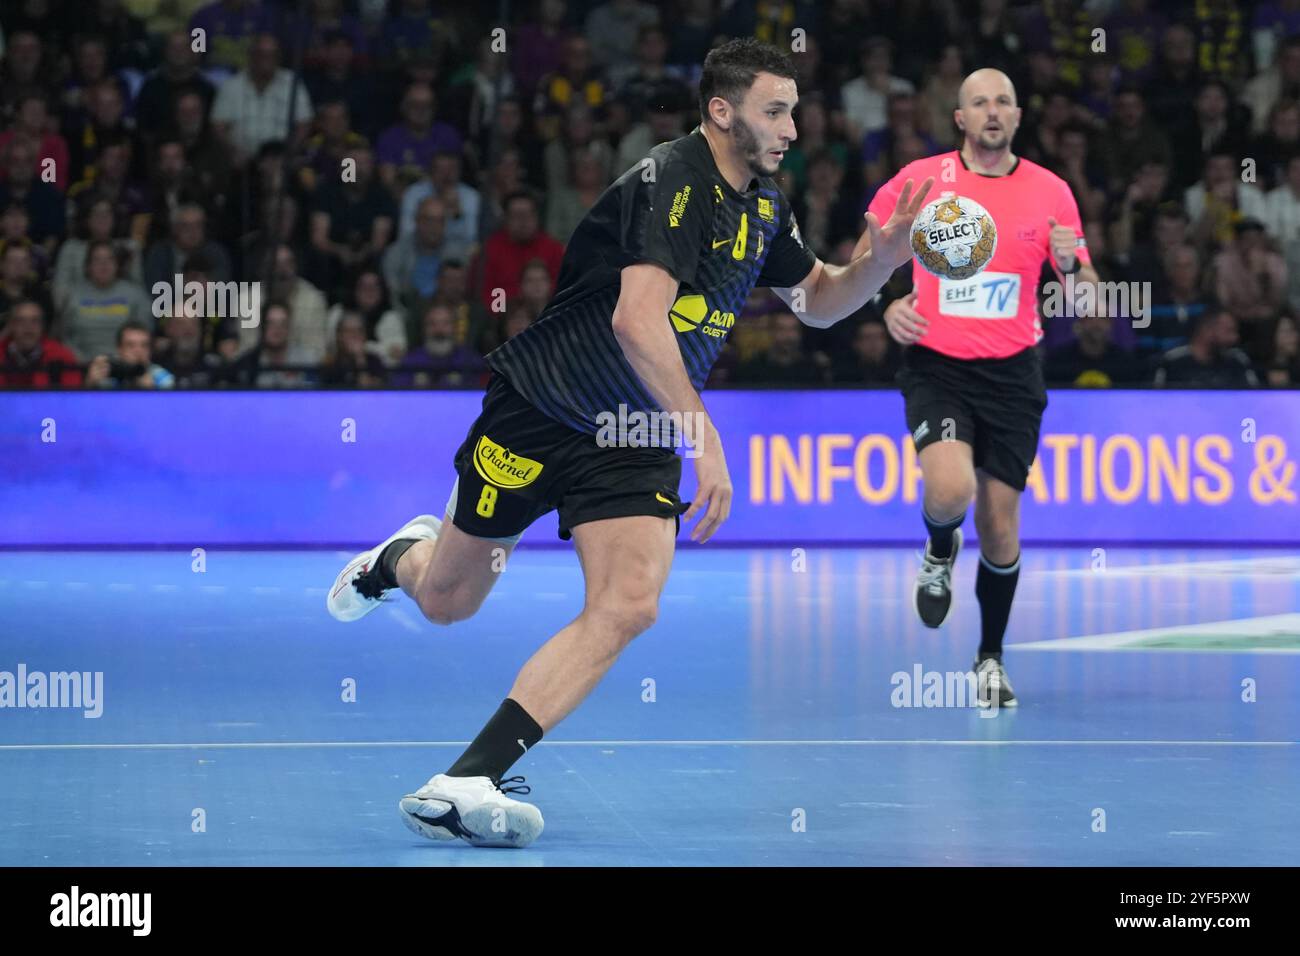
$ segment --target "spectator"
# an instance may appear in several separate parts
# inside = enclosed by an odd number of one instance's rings
[[[644,118],[630,126],[619,142],[611,173],[616,177],[641,162],[655,145],[681,137],[685,133],[681,116],[692,108],[690,92],[683,92],[680,85],[660,85],[650,91]],[[800,100],[800,114],[799,143],[803,143],[810,135],[812,105],[808,102],[815,94]]]
[[[133,121],[125,116],[126,99],[121,87],[116,81],[109,79],[98,82],[87,89],[87,107],[85,115],[67,125],[67,139],[70,149],[70,198],[78,187],[85,189],[95,185],[100,175],[102,152],[111,145],[126,147],[129,164],[124,177],[136,182],[144,178],[145,170],[143,147]]]
[[[460,342],[455,335],[455,319],[451,309],[444,305],[433,304],[423,314],[421,346],[411,351],[402,364],[401,385],[422,388],[479,385],[487,368],[485,361],[477,352]]]
[[[308,9],[300,16],[293,14],[286,15],[282,33],[286,46],[291,49],[301,47],[303,51],[303,67],[308,70],[313,70],[327,61],[327,48],[331,38],[339,36],[346,37],[358,57],[365,63],[367,45],[365,32],[359,19],[343,11],[342,0],[310,0]]]
[[[498,331],[483,304],[470,295],[468,269],[464,263],[456,260],[445,260],[440,271],[435,302],[451,308],[456,325],[456,337],[458,341],[473,344],[481,354],[485,355],[499,343]],[[553,281],[546,266],[538,261],[525,267],[520,293],[521,299],[529,303],[537,293],[529,291],[537,284],[529,285],[530,270],[539,266],[545,277],[548,301]]]
[[[212,107],[216,90],[200,71],[200,56],[194,51],[191,35],[183,29],[170,32],[167,36],[163,52],[163,63],[145,79],[135,99],[134,111],[137,122],[146,136],[164,131],[171,124],[176,111],[176,98],[183,92],[193,92],[202,100],[205,114]]]
[[[594,59],[615,84],[629,73],[629,64],[635,64],[639,50],[638,38],[643,28],[658,25],[660,17],[659,11],[652,4],[631,0],[607,0],[588,12],[585,24],[585,35],[595,53]]]
[[[193,169],[186,164],[184,148],[177,138],[165,137],[158,141],[150,186],[151,194],[148,201],[150,212],[149,227],[150,239],[156,241],[172,234],[173,218],[181,206],[188,204],[204,205],[204,201],[211,198],[210,194],[205,193]]]
[[[1203,313],[1192,320],[1187,345],[1177,347],[1165,353],[1160,360],[1155,373],[1154,384],[1159,387],[1170,385],[1197,388],[1256,388],[1259,383],[1246,355],[1237,346],[1237,325],[1235,317],[1228,310],[1217,308]]]
[[[507,68],[507,60],[495,50],[493,39],[486,37],[479,42],[475,61],[454,74],[448,85],[445,112],[453,128],[463,133],[466,139],[482,154],[491,136],[499,100],[515,96],[515,83]]]
[[[299,276],[296,254],[288,244],[276,248],[269,284],[268,300],[284,303],[292,316],[290,346],[310,364],[317,364],[324,358],[329,341],[326,298],[317,287]],[[240,350],[246,350],[256,344],[256,331],[240,327]]]
[[[1286,176],[1282,184],[1267,194],[1264,224],[1272,239],[1278,244],[1286,259],[1290,286],[1288,297],[1293,309],[1300,309],[1300,152],[1296,152],[1289,160],[1286,166]]]
[[[232,278],[229,257],[222,246],[207,237],[207,214],[200,204],[190,202],[180,206],[172,217],[170,238],[151,243],[146,253],[143,270],[146,287],[151,289],[159,282],[171,284],[177,274],[181,273],[187,260],[195,254],[201,254],[211,262],[212,281],[225,282]]]
[[[314,252],[314,277],[319,285],[331,292],[343,283],[350,271],[378,260],[393,235],[397,206],[375,176],[374,155],[367,145],[351,148],[346,158],[354,164],[354,176],[328,178],[315,193],[311,219],[311,245]]]
[[[843,189],[845,168],[828,149],[811,157],[809,187],[793,205],[795,217],[804,241],[810,249],[827,251],[843,238],[857,238],[863,225],[859,197]]]
[[[1186,343],[1190,322],[1208,310],[1208,304],[1203,285],[1199,254],[1194,246],[1187,244],[1168,249],[1163,265],[1166,280],[1163,286],[1154,288],[1149,326],[1138,333],[1138,348],[1147,354],[1164,352]]]
[[[187,89],[176,95],[174,122],[162,139],[178,141],[182,149],[187,179],[194,183],[205,205],[210,206],[214,215],[219,215],[227,205],[233,177],[233,169],[226,149],[208,124],[201,94]]]
[[[132,175],[132,140],[120,134],[106,134],[102,142],[93,180],[76,182],[68,191],[69,206],[81,216],[92,203],[104,198],[113,205],[115,238],[129,237],[142,244],[147,240],[151,220],[147,198],[139,180]]]
[[[1202,84],[1193,102],[1194,110],[1193,116],[1175,128],[1170,140],[1175,154],[1180,157],[1180,167],[1194,172],[1198,159],[1217,153],[1243,154],[1247,143],[1248,127],[1239,115],[1232,101],[1227,85],[1222,80],[1210,79]]]
[[[960,134],[955,124],[954,115],[960,86],[967,74],[960,45],[951,42],[942,49],[935,71],[929,74],[920,95],[920,124],[943,149],[954,148],[960,141]]]
[[[1216,254],[1212,263],[1213,287],[1217,302],[1246,325],[1248,347],[1255,344],[1260,331],[1274,320],[1284,306],[1287,287],[1286,263],[1282,256],[1271,248],[1262,223],[1253,219],[1244,219],[1237,224],[1235,238],[1229,245]]]
[[[111,360],[107,354],[97,355],[89,364],[85,378],[85,388],[123,389],[172,389],[175,384],[174,375],[151,360],[151,334],[148,326],[141,321],[127,320],[118,327],[115,337],[115,357]]]
[[[48,315],[51,302],[41,289],[34,267],[29,243],[21,241],[7,244],[0,259],[0,316],[4,315],[14,303],[29,299],[36,299]]]
[[[535,318],[528,308],[521,303],[516,303],[508,308],[502,325],[501,338],[503,342],[508,340],[521,333],[531,325]]]
[[[272,302],[264,306],[259,326],[260,337],[255,345],[236,359],[226,370],[225,380],[236,387],[264,389],[304,387],[312,382],[311,367],[318,364],[320,359],[291,342],[293,335],[290,309],[282,303]]]
[[[861,75],[845,84],[840,91],[848,137],[851,142],[860,143],[866,134],[886,127],[888,98],[891,94],[916,92],[911,82],[892,74],[892,45],[884,37],[873,37],[864,41],[861,48]]]
[[[517,38],[512,50],[512,72],[520,87],[521,96],[530,97],[535,94],[537,85],[542,78],[559,70],[563,59],[565,41],[569,35],[564,25],[567,13],[566,0],[538,0],[536,22],[522,25],[517,32]]]
[[[1144,83],[1156,73],[1160,43],[1166,28],[1165,18],[1159,13],[1151,11],[1149,0],[1123,0],[1104,22],[1106,35],[1118,38],[1117,61],[1121,83]]]
[[[1275,319],[1269,340],[1271,346],[1268,350],[1261,371],[1264,386],[1276,388],[1300,388],[1300,328],[1294,315],[1284,314]]]
[[[1206,158],[1201,181],[1188,188],[1184,195],[1184,205],[1192,222],[1193,234],[1197,241],[1206,244],[1213,242],[1225,243],[1231,240],[1236,223],[1243,219],[1264,220],[1267,216],[1263,194],[1255,185],[1241,181],[1240,166],[1234,154],[1217,152]]]
[[[1117,194],[1121,193],[1133,179],[1139,169],[1150,163],[1160,163],[1170,169],[1171,151],[1166,136],[1147,118],[1145,101],[1141,93],[1133,87],[1119,90],[1115,100],[1115,107],[1104,137],[1101,157],[1106,167],[1108,191]]]
[[[1044,365],[1044,376],[1048,385],[1107,388],[1139,382],[1142,377],[1141,365],[1129,351],[1121,348],[1112,341],[1112,331],[1115,319],[1104,314],[1077,317],[1073,324],[1074,339],[1048,352]]]
[[[11,140],[5,153],[4,165],[7,174],[4,182],[0,184],[0,210],[16,202],[26,209],[29,219],[29,238],[44,246],[47,256],[51,256],[64,235],[66,223],[65,200],[54,186],[40,180],[36,173],[36,152],[27,141],[16,138]]]
[[[482,234],[490,235],[503,225],[505,220],[505,200],[515,193],[527,189],[524,179],[520,155],[517,150],[509,150],[500,154],[496,163],[492,168],[481,194],[483,223]]]
[[[56,109],[71,123],[79,124],[85,121],[92,110],[94,93],[101,83],[108,82],[117,87],[118,81],[109,72],[107,45],[103,38],[92,34],[80,33],[72,45],[72,70],[63,81],[61,96]],[[69,135],[69,143],[74,146],[78,140]]]
[[[570,35],[565,42],[563,63],[559,70],[546,76],[540,82],[534,99],[533,112],[538,140],[548,143],[559,135],[561,119],[571,105],[582,104],[593,110],[599,110],[606,105],[611,92],[607,81],[599,67],[593,64],[590,43],[584,36]]]
[[[39,302],[31,299],[22,299],[9,305],[7,322],[0,337],[0,388],[79,388],[82,384],[82,375],[76,355],[64,345],[46,334],[46,312]]]
[[[573,155],[580,150],[588,150],[599,163],[601,180],[607,183],[613,159],[613,152],[608,143],[597,137],[592,111],[585,104],[571,104],[567,111],[562,135],[548,143],[543,152],[547,193],[563,188],[570,181]]]
[[[307,70],[305,78],[311,101],[318,104],[337,102],[344,103],[358,132],[369,141],[377,134],[384,110],[377,108],[378,95],[370,72],[357,68],[357,49],[352,38],[345,32],[335,32],[327,36],[322,57],[313,69]]]
[[[590,147],[574,150],[571,156],[571,174],[567,182],[550,192],[547,205],[546,231],[562,244],[566,244],[579,223],[604,191],[609,182],[606,164],[598,151]]]
[[[481,150],[479,144],[471,144],[469,148],[471,162],[485,168],[491,165],[489,157],[496,157],[495,162],[499,163],[502,156],[512,151],[517,152],[522,165],[524,178],[533,183],[544,182],[542,152],[544,145],[538,138],[532,124],[526,123],[524,106],[517,97],[507,96],[498,100],[496,115],[485,145]]]
[[[1248,154],[1257,164],[1256,175],[1263,188],[1271,189],[1285,181],[1287,163],[1294,155],[1300,155],[1300,100],[1279,100],[1274,106],[1269,117],[1267,131],[1251,143]]]
[[[418,311],[431,300],[437,291],[437,283],[442,262],[448,257],[445,240],[446,209],[441,199],[430,196],[420,204],[416,218],[416,228],[413,233],[390,246],[383,255],[383,273],[388,285],[402,308],[412,313]]]
[[[677,5],[671,25],[670,48],[667,55],[667,62],[687,67],[693,72],[687,79],[694,83],[698,81],[703,61],[712,47],[716,36],[715,23],[715,0],[684,0]],[[838,58],[828,55],[827,60],[838,63]],[[848,34],[852,38],[862,34]],[[826,33],[827,38],[836,34]]]
[[[50,129],[50,119],[45,94],[38,91],[29,91],[18,98],[16,115],[13,126],[0,133],[0,154],[14,137],[25,139],[34,149],[43,180],[53,184],[61,193],[67,190],[70,166],[68,146],[63,137]],[[0,167],[0,182],[3,182],[5,171]],[[46,171],[53,175],[52,179],[45,175]]]
[[[774,317],[771,347],[753,359],[742,363],[736,368],[732,381],[738,384],[787,385],[804,385],[813,386],[825,384],[828,377],[824,368],[804,353],[801,347],[801,325],[794,313],[780,312]]]
[[[899,357],[883,321],[873,318],[859,323],[855,330],[850,351],[836,353],[837,362],[833,364],[833,380],[838,383],[870,385],[893,385],[899,368]]]
[[[51,33],[38,33],[28,29],[15,29],[8,39],[3,62],[3,69],[0,73],[0,127],[6,126],[14,120],[19,101],[29,94],[48,95],[52,85],[49,75],[50,64],[45,55],[40,36],[50,37],[51,49],[57,51],[61,46]]]
[[[1300,33],[1287,38],[1282,44],[1277,61],[1248,82],[1242,92],[1242,100],[1249,108],[1253,118],[1253,132],[1260,134],[1264,132],[1269,118],[1275,105],[1280,101],[1300,99]]]
[[[648,24],[638,29],[635,56],[606,69],[619,98],[628,103],[631,121],[642,122],[653,97],[667,95],[675,99],[689,99],[692,90],[682,81],[680,71],[666,65],[668,42],[665,30],[657,24]]]
[[[269,140],[284,140],[296,145],[304,138],[312,117],[312,104],[305,85],[296,82],[292,71],[280,67],[280,45],[274,35],[262,33],[256,37],[251,48],[248,67],[224,81],[218,91],[211,114],[214,130],[229,151],[234,167],[241,167]]]
[[[49,271],[50,261],[45,248],[32,242],[28,237],[30,220],[25,207],[17,203],[12,203],[0,212],[0,254],[11,245],[18,244],[28,248],[32,256],[32,271],[38,282],[44,282]]]
[[[385,21],[379,47],[385,62],[405,67],[423,56],[428,56],[435,62],[441,62],[448,51],[455,48],[456,36],[449,19],[433,16],[429,0],[394,0],[389,4],[390,11]]]
[[[304,155],[298,170],[299,185],[304,193],[312,193],[325,181],[340,178],[344,161],[352,150],[368,146],[367,139],[351,129],[351,120],[347,105],[342,101],[318,102],[314,131],[304,143]]]
[[[1265,70],[1274,64],[1280,38],[1300,36],[1300,3],[1295,0],[1265,0],[1257,5],[1251,25],[1253,49],[1257,68]]]
[[[1072,123],[1062,128],[1059,135],[1057,160],[1053,165],[1054,171],[1070,187],[1084,220],[1101,218],[1104,212],[1106,196],[1105,191],[1106,180],[1105,173],[1094,160],[1089,148],[1091,133],[1084,125]]]
[[[400,200],[403,191],[418,179],[428,167],[434,154],[440,151],[460,152],[463,144],[460,134],[451,125],[436,120],[436,98],[433,89],[425,83],[413,83],[406,89],[401,102],[401,123],[390,127],[380,135],[376,150],[380,181],[393,195],[395,200]]]
[[[208,388],[219,382],[222,376],[222,362],[219,356],[204,349],[201,319],[184,308],[162,320],[165,337],[155,341],[154,361],[172,374],[176,388]]]
[[[1162,40],[1160,61],[1155,74],[1143,88],[1153,119],[1163,127],[1175,126],[1185,116],[1188,104],[1193,102],[1201,81],[1201,75],[1196,62],[1196,43],[1194,34],[1186,24],[1177,22],[1167,26]]]
[[[327,387],[342,388],[374,388],[384,384],[387,374],[382,360],[366,349],[365,323],[357,313],[348,311],[341,317],[335,330],[333,345],[321,368],[321,384]]]
[[[332,307],[327,317],[329,335],[334,336],[338,324],[345,314],[354,313],[361,317],[365,325],[367,350],[381,359],[386,366],[395,367],[406,353],[408,344],[406,322],[401,311],[391,308],[388,289],[380,272],[374,269],[365,269],[357,275],[344,303]]]
[[[444,243],[447,255],[466,261],[476,249],[479,235],[480,193],[462,181],[462,161],[460,153],[444,151],[434,154],[426,177],[413,184],[402,195],[399,234],[404,239],[414,231],[416,224],[416,211],[423,201],[431,196],[436,196],[443,202],[445,221]]]
[[[274,250],[280,245],[293,242],[296,235],[299,215],[298,201],[291,195],[269,192],[264,194],[259,205],[259,215],[256,228],[240,238],[240,277],[247,281],[259,281],[274,269]],[[278,218],[278,229],[274,226]]]
[[[203,305],[193,310],[199,322],[203,350],[220,356],[225,359],[233,359],[239,352],[239,328],[245,320],[225,298],[218,304],[216,297],[206,294],[212,283],[212,263],[201,254],[195,254],[186,260],[181,278],[182,289],[192,289],[197,285],[205,290]],[[171,314],[174,309],[161,306],[157,310],[162,312],[161,318]],[[155,349],[165,345],[165,340],[155,341]],[[192,307],[191,300],[186,299],[181,308]],[[206,307],[210,303],[215,307],[210,313]]]
[[[870,183],[882,183],[890,178],[896,170],[888,165],[891,154],[901,140],[914,137],[920,139],[923,144],[924,155],[932,155],[940,151],[937,143],[923,130],[918,127],[916,97],[909,93],[895,93],[889,95],[887,110],[887,124],[880,129],[868,132],[863,139],[861,156],[864,167],[864,179]]]
[[[72,289],[85,274],[87,256],[90,245],[95,242],[110,242],[119,257],[121,274],[136,285],[143,285],[141,248],[131,237],[115,238],[115,214],[112,202],[105,197],[90,203],[81,219],[77,237],[70,238],[60,247],[52,284],[54,307],[61,312]]]
[[[150,328],[152,315],[150,303],[140,287],[120,277],[118,256],[111,241],[95,241],[88,245],[84,278],[70,289],[61,314],[60,337],[82,357],[88,358],[110,351],[123,322],[148,323]]]
[[[505,197],[505,224],[488,238],[478,262],[482,269],[480,290],[483,301],[491,309],[498,289],[509,299],[518,293],[520,279],[524,265],[534,258],[542,259],[553,277],[558,276],[565,248],[540,228],[538,202],[530,193],[519,191]]]
[[[273,35],[277,26],[274,14],[261,0],[214,0],[194,13],[189,24],[189,32],[192,37],[195,30],[202,30],[207,40],[207,62],[209,66],[226,68],[233,71],[244,70],[255,57],[255,47],[260,35]]]

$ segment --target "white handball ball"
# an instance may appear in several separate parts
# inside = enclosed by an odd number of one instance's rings
[[[981,272],[993,258],[997,243],[996,225],[987,210],[970,198],[959,196],[947,196],[931,201],[919,212],[912,225],[911,243],[915,258],[926,271],[941,279],[965,280]]]

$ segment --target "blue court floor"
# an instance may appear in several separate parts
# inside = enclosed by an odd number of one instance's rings
[[[189,553],[0,553],[0,693],[6,672],[103,672],[98,719],[70,707],[0,707],[0,865],[676,865],[1295,864],[1300,861],[1300,557],[1280,551],[1027,549],[1005,662],[1023,705],[982,718],[956,681],[978,644],[974,548],[959,559],[954,616],[937,632],[915,620],[909,592],[917,558],[913,549],[699,549],[679,552],[657,625],[633,644],[581,709],[519,763],[547,826],[534,847],[520,852],[424,843],[400,825],[396,801],[449,764],[495,709],[527,655],[580,609],[581,572],[571,551],[520,550],[478,618],[438,630],[404,598],[354,625],[337,625],[324,612],[324,592],[347,554],[210,551],[199,574]]]

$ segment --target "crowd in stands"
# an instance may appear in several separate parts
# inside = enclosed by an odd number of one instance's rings
[[[506,27],[495,22],[499,5],[413,0],[5,0],[0,11],[0,388],[437,388],[482,386],[487,352],[536,320],[554,290],[568,238],[602,191],[657,143],[686,134],[700,121],[695,86],[706,51],[725,37],[754,36],[791,50],[799,75],[798,135],[777,176],[810,247],[828,263],[848,261],[873,193],[909,161],[959,145],[952,115],[961,78],[977,67],[997,67],[1012,76],[1024,114],[1013,151],[1063,176],[1077,199],[1092,260],[1103,281],[1133,291],[1092,317],[1045,316],[1042,348],[1049,385],[1300,388],[1300,0],[670,0],[512,0]],[[900,270],[877,300],[827,331],[804,327],[771,292],[757,289],[733,328],[711,386],[892,386],[900,355],[880,319],[885,304],[910,290],[910,270]],[[160,309],[157,286],[258,288],[256,316],[168,294]]]

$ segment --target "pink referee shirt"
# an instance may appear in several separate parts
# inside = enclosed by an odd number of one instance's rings
[[[893,212],[904,182],[910,178],[917,188],[929,175],[936,179],[926,201],[952,195],[971,198],[987,210],[997,226],[997,244],[993,258],[982,272],[966,281],[940,280],[913,261],[913,278],[917,311],[929,320],[929,328],[918,344],[958,359],[1007,357],[1036,344],[1043,334],[1036,298],[1036,286],[1043,262],[1050,257],[1050,217],[1074,230],[1082,242],[1083,231],[1077,204],[1066,182],[1046,169],[1020,157],[1010,174],[994,177],[969,171],[959,152],[955,151],[911,162],[876,192],[868,208],[883,224]],[[1086,247],[1080,244],[1076,251],[1081,263],[1091,264]]]

